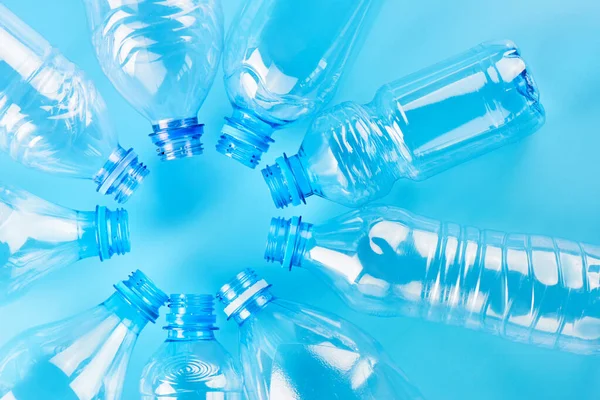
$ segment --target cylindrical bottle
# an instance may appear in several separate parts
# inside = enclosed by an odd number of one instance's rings
[[[236,363],[232,357],[215,338],[214,331],[217,330],[212,295],[195,295],[173,294],[168,301],[171,312],[167,315],[167,324],[168,338],[151,358],[144,368],[140,384],[140,393],[143,400],[176,399],[181,400],[241,400],[243,391],[242,379],[237,369]]]
[[[139,334],[149,321],[155,323],[160,308],[168,298],[142,271],[136,271],[126,280],[115,285],[115,293],[98,306],[71,318],[31,329],[17,336],[0,350],[0,400],[89,400],[96,399],[115,400],[120,399],[128,363]]]
[[[105,103],[91,81],[87,80],[81,71],[65,58],[37,33],[0,3],[0,149],[22,164],[42,171],[74,177],[93,180],[98,186],[97,190],[102,194],[113,195],[120,204],[126,201],[149,172],[140,162],[132,149],[126,150],[119,145],[116,134],[108,122]]]
[[[96,55],[104,72],[121,95],[152,124],[153,132],[150,136],[162,161],[194,156],[202,153],[203,124],[199,123],[197,115],[212,85],[220,60],[223,44],[223,14],[220,0],[188,0],[184,1],[140,0],[116,1],[105,0],[84,0]]]
[[[48,202],[21,190],[8,187],[0,184],[0,304],[16,299],[33,283],[47,274],[85,258],[98,256],[101,261],[109,259],[115,254],[121,255],[130,251],[129,225],[127,212],[122,209],[112,211],[100,206],[94,211],[81,212],[68,209]]]
[[[252,168],[256,166],[273,141],[271,136],[274,132],[301,118],[313,115],[332,98],[341,75],[353,51],[357,51],[379,8],[382,0],[305,0],[298,2],[283,0],[257,0],[246,2],[234,21],[226,42],[224,57],[225,86],[229,98],[234,108],[233,116],[227,118],[216,150]]]
[[[268,260],[280,262],[286,269],[295,266],[309,269],[327,282],[352,307],[363,312],[380,316],[406,315],[463,326],[499,335],[517,341],[579,353],[598,353],[600,349],[600,247],[550,237],[507,233],[445,223],[414,215],[402,209],[390,207],[369,207],[340,216],[320,226],[312,226],[295,217],[290,220],[273,219],[265,256]]]
[[[276,164],[264,169],[263,173],[277,207],[281,208],[290,204],[298,205],[314,194],[351,207],[357,207],[387,194],[396,180],[403,178],[421,180],[499,147],[523,138],[539,129],[545,121],[544,110],[539,101],[539,94],[530,71],[515,45],[510,42],[484,44],[439,64],[382,87],[372,102],[363,106],[350,102],[344,103],[320,114],[310,128],[297,155],[280,157]]]
[[[240,326],[240,354],[242,362],[247,396],[249,400],[269,400],[292,399],[296,400],[339,399],[349,400],[370,399],[393,400],[422,399],[417,389],[412,386],[403,372],[394,365],[375,340],[355,325],[336,316],[299,304],[278,299],[270,293],[270,285],[249,269],[240,273],[230,282],[222,287],[217,296],[225,306],[224,311],[228,318],[233,318]]]

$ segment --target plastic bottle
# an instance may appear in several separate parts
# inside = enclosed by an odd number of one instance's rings
[[[600,349],[600,247],[550,237],[507,233],[446,223],[415,215],[399,208],[389,207],[369,207],[340,216],[316,227],[295,217],[290,220],[272,219],[265,259],[281,263],[284,268],[301,267],[310,270],[328,283],[352,308],[365,313],[381,316],[405,315],[462,326],[502,336],[511,340],[578,353],[598,353]]]
[[[354,325],[340,318],[309,307],[275,298],[270,291],[270,285],[251,270],[247,270],[237,275],[232,281],[221,288],[217,296],[224,305],[227,318],[232,318],[239,324],[240,336],[240,352],[248,400],[266,400],[293,399],[297,400],[334,399],[354,400],[363,399],[421,399],[418,391],[410,385],[406,377],[388,358],[374,339]]]
[[[283,0],[257,0],[246,2],[236,17],[228,34],[224,56],[224,67],[226,91],[234,109],[232,117],[226,119],[217,149],[221,153],[238,161],[254,169],[273,141],[271,137],[274,132],[301,118],[312,116],[333,97],[340,77],[350,57],[357,51],[381,4],[381,0],[305,0],[298,2]]]
[[[121,95],[143,116],[152,123],[153,132],[150,136],[162,160],[173,160],[202,154],[203,124],[199,123],[197,115],[212,85],[220,60],[223,44],[223,14],[220,0],[188,0],[184,1],[140,0],[117,1],[105,0],[84,0],[96,55],[104,72]]]
[[[167,316],[167,324],[168,338],[151,358],[144,368],[140,385],[141,400],[177,399],[182,400],[241,400],[243,391],[242,379],[234,360],[215,338],[214,331],[218,329],[215,325],[216,317],[213,313],[213,295],[194,295],[174,294],[170,296],[169,305],[171,311]]]
[[[343,103],[320,114],[310,128],[297,155],[279,157],[276,164],[262,170],[277,208],[281,208],[290,204],[298,205],[314,194],[347,206],[357,207],[387,194],[396,180],[403,178],[421,180],[533,133],[543,125],[545,118],[538,91],[530,72],[517,47],[511,41],[483,44],[446,61],[382,87],[371,103],[362,106],[351,102]]]
[[[98,206],[95,211],[84,212],[67,209],[48,202],[23,191],[0,184],[0,304],[16,299],[32,284],[46,274],[85,258],[98,256],[101,261],[109,259],[115,254],[121,255],[130,252],[129,224],[127,211],[120,209],[112,212],[105,207]]]
[[[122,387],[129,360],[139,334],[148,322],[156,322],[159,309],[168,298],[140,271],[136,271],[127,280],[115,285],[116,292],[99,306],[68,319],[31,329],[14,338],[0,350],[0,400],[86,400],[97,399],[116,400],[121,398]]]
[[[0,3],[0,150],[25,166],[51,173],[92,180],[98,185],[97,192],[113,196],[120,203],[124,204],[149,172],[132,149],[126,150],[120,146],[116,135],[108,121],[105,103],[91,81],[87,80],[83,73],[56,50],[42,37]]]

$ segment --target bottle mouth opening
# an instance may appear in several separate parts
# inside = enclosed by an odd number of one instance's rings
[[[246,166],[253,169],[260,163],[263,153],[267,152],[270,146],[275,141],[269,136],[272,132],[272,127],[268,134],[260,133],[232,118],[225,118],[226,121],[221,131],[222,133],[216,147],[218,152],[237,161]]]
[[[199,123],[197,117],[178,120],[161,121],[153,126],[154,132],[149,135],[154,143],[157,147],[157,152],[162,161],[169,161],[179,159],[192,157],[203,154],[203,145],[201,139],[204,132],[204,125]]]
[[[149,171],[145,165],[138,161],[138,156],[132,149],[126,150],[119,146],[111,155],[109,159],[93,180],[98,184],[97,191],[102,194],[109,195],[114,195],[115,200],[120,204],[127,202],[131,196],[149,173]]]

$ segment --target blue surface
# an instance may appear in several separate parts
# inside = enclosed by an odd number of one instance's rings
[[[429,399],[597,399],[598,359],[544,350],[457,328],[402,318],[388,320],[361,316],[349,310],[320,282],[298,270],[292,275],[261,259],[271,217],[300,214],[315,224],[346,209],[316,197],[307,207],[276,211],[260,173],[221,156],[214,149],[224,117],[231,114],[219,71],[217,81],[198,117],[206,124],[204,156],[161,164],[148,137],[152,127],[117,94],[100,70],[91,47],[81,0],[2,0],[10,8],[93,77],[103,95],[124,146],[133,146],[152,172],[126,206],[130,214],[132,253],[103,263],[90,258],[47,277],[24,298],[0,310],[0,345],[25,328],[63,318],[99,303],[112,293],[112,285],[140,267],[166,292],[214,292],[242,268],[254,267],[271,283],[275,294],[333,311],[359,324],[380,340],[391,355]],[[599,244],[600,207],[597,157],[600,140],[597,130],[600,81],[596,67],[600,65],[599,2],[591,0],[505,0],[501,2],[474,0],[415,2],[388,0],[355,65],[348,71],[334,102],[349,100],[368,102],[379,86],[487,40],[509,38],[515,41],[532,67],[547,114],[547,125],[534,136],[420,183],[401,181],[384,201],[430,217],[501,230],[552,235]],[[92,211],[97,203],[115,208],[114,202],[96,193],[93,183],[52,177],[18,166],[2,154],[0,161],[1,179],[47,199],[72,208]],[[130,364],[123,399],[137,399],[137,384],[143,365],[167,335],[160,328],[164,323],[164,311],[157,324],[143,331]],[[306,122],[279,136],[262,163],[272,163],[279,154],[299,148]],[[219,340],[235,353],[237,345],[237,327],[219,315]],[[226,22],[230,22],[241,1],[224,1]]]

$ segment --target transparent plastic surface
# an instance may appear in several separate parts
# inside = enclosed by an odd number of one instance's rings
[[[215,338],[214,334],[216,318],[213,313],[213,295],[184,295],[171,295],[169,305],[171,312],[167,317],[168,324],[165,328],[168,332],[168,338],[150,359],[144,368],[140,384],[140,391],[142,400],[176,399],[181,400],[241,400],[243,391],[242,378],[232,357]]]
[[[69,265],[83,258],[98,256],[102,260],[111,258],[115,254],[123,254],[130,251],[128,217],[127,212],[121,209],[114,212],[108,210],[104,207],[98,207],[96,211],[80,212],[61,207],[34,196],[24,191],[5,186],[0,183],[0,305],[13,300],[24,294],[28,287],[48,273]]]
[[[142,272],[136,271],[129,279],[115,286],[117,290],[106,302],[75,317],[26,331],[5,345],[0,351],[0,400],[119,400],[129,359],[139,333],[149,321],[154,322],[158,315],[158,309],[166,301],[166,297]]]
[[[320,114],[309,129],[297,155],[278,159],[277,164],[262,170],[276,204],[280,208],[291,204],[298,205],[314,194],[347,206],[356,207],[387,195],[396,180],[403,178],[421,180],[531,134],[544,125],[545,115],[534,80],[517,47],[511,41],[483,44],[446,61],[382,87],[372,102],[363,106],[348,102],[332,108]]]
[[[25,166],[52,173],[93,180],[99,185],[99,189],[104,186],[102,193],[115,194],[123,203],[147,173],[146,168],[139,162],[134,154],[126,160],[116,156],[126,152],[119,145],[116,134],[107,120],[105,103],[91,81],[87,80],[81,71],[65,58],[38,34],[0,3],[0,149]],[[120,173],[114,174],[116,165],[120,165]]]
[[[301,118],[312,115],[331,99],[346,64],[353,51],[358,50],[361,38],[366,32],[380,4],[381,0],[305,0],[300,3],[282,0],[260,0],[246,2],[235,19],[227,38],[224,59],[225,87],[234,109],[233,116],[226,120],[218,150],[250,167],[254,168],[273,141],[270,137],[274,131]]]
[[[517,341],[579,353],[598,353],[600,349],[600,247],[544,236],[505,233],[446,223],[415,215],[399,208],[387,207],[369,207],[351,212],[318,226],[302,223],[298,217],[288,221],[273,219],[266,255],[269,260],[281,262],[285,267],[299,266],[311,271],[327,282],[353,309],[380,316],[406,315],[463,326],[495,334]]]
[[[197,120],[197,114],[211,87],[219,64],[223,45],[223,14],[220,1],[212,0],[169,1],[157,0],[131,0],[127,1],[85,0],[93,42],[98,59],[105,73],[122,96],[153,125],[154,132],[151,136],[164,160],[200,154],[202,150],[200,139],[202,127]]]
[[[259,280],[251,270],[240,274],[219,292],[219,297],[226,306],[225,312],[240,324],[240,351],[248,400],[277,400],[290,399],[301,400],[324,399],[421,399],[418,391],[410,385],[404,373],[393,365],[378,343],[359,328],[344,320],[303,305],[276,299],[269,293],[269,285],[263,280]]]

